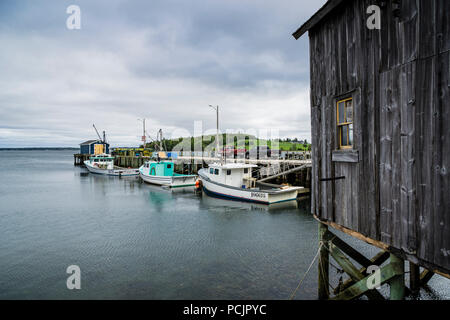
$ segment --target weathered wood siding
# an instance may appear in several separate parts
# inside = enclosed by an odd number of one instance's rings
[[[312,192],[312,212],[322,219],[332,221],[401,250],[413,260],[439,267],[447,273],[450,269],[450,114],[449,78],[450,68],[450,0],[401,0],[398,14],[394,14],[393,2],[388,0],[382,10],[381,30],[369,30],[366,26],[367,6],[381,2],[368,0],[349,0],[309,31],[310,43],[311,103],[313,175]],[[335,161],[346,157],[333,155],[337,148],[336,101],[352,96],[354,108],[354,148],[358,161]],[[346,176],[343,180],[320,181],[320,178]]]

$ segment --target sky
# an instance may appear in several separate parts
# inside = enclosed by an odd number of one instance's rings
[[[28,0],[0,0],[0,147],[77,147],[80,142],[97,138],[92,123],[101,131],[105,130],[111,146],[138,146],[142,133],[142,123],[139,119],[146,118],[147,132],[154,139],[160,127],[167,138],[193,135],[195,125],[205,134],[214,133],[216,124],[215,111],[207,105],[220,105],[220,129],[224,132],[252,132],[258,135],[270,132],[269,137],[295,137],[310,140],[309,71],[309,48],[307,35],[296,41],[291,34],[327,1],[297,0],[191,0],[104,1],[82,0],[60,1]],[[70,5],[78,5],[81,11],[81,29],[67,29],[66,22],[70,15],[65,12]]]

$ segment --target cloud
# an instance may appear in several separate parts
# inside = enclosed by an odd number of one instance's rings
[[[78,1],[82,14],[82,30],[69,31],[65,27],[66,7],[72,3],[68,1],[55,2],[3,1],[0,5],[0,40],[2,44],[0,57],[0,146],[75,146],[80,142],[96,136],[92,128],[92,122],[101,130],[106,130],[109,140],[115,146],[137,146],[142,130],[138,118],[146,117],[148,131],[152,136],[161,127],[167,137],[183,129],[193,133],[194,121],[202,120],[204,130],[215,128],[215,117],[208,104],[221,105],[221,129],[278,129],[281,135],[310,139],[308,43],[306,37],[296,41],[289,35],[325,2],[249,1],[167,1],[110,1],[106,2]]]

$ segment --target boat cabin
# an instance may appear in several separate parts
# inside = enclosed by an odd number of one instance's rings
[[[101,154],[99,155],[91,156],[89,160],[90,164],[101,169],[114,169],[114,157],[111,156],[107,154]]]
[[[144,168],[148,169],[149,175],[158,176],[173,176],[174,174],[174,163],[170,161],[162,161],[160,162],[147,162],[144,164]]]
[[[258,165],[246,164],[230,163],[225,165],[217,164],[211,164],[207,170],[207,175],[212,181],[230,186],[247,189],[250,188],[254,188],[255,186],[256,179],[252,178],[252,168],[258,167],[256,166]]]

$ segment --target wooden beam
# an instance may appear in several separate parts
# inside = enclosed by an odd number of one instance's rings
[[[386,244],[380,241],[375,240],[365,236],[360,233],[357,232],[340,225],[330,221],[326,221],[320,220],[315,214],[314,216],[319,222],[324,223],[338,230],[358,239],[364,241],[369,244],[373,245],[381,249],[386,251],[389,249],[389,245]]]
[[[338,247],[331,243],[330,248],[330,252],[332,256],[336,261],[344,270],[351,278],[354,282],[358,282],[366,277],[361,273],[359,271],[350,261],[339,249]],[[376,289],[372,289],[367,291],[364,293],[369,299],[376,300],[384,300],[384,298]]]
[[[397,269],[401,271],[401,273],[393,277],[390,281],[390,300],[403,300],[405,295],[404,266],[404,262],[405,261],[393,254],[391,254],[390,259],[390,265],[394,265]]]
[[[345,253],[351,258],[353,259],[362,266],[366,268],[369,266],[373,264],[371,260],[367,258],[356,250],[346,243],[336,235],[329,231],[327,231],[324,236],[324,237],[326,241],[330,241],[341,250]]]
[[[427,284],[429,280],[433,277],[434,273],[433,272],[426,269],[420,274],[420,285],[422,286]]]
[[[355,299],[359,297],[369,290],[372,290],[367,288],[367,280],[372,275],[368,275],[368,276],[362,279],[330,300],[348,300]],[[388,264],[380,269],[380,286],[393,278],[394,277],[403,274],[403,270],[400,269],[398,265],[394,264]]]
[[[336,229],[351,236],[356,238],[369,244],[377,247],[385,251],[392,252],[403,259],[413,262],[418,262],[417,264],[433,272],[434,273],[447,278],[450,279],[450,270],[443,267],[425,261],[415,256],[412,256],[400,250],[380,241],[372,239],[360,233],[330,221],[322,220],[316,215],[314,213],[313,217],[318,221]]]
[[[389,252],[383,251],[381,251],[371,259],[371,265],[375,265],[379,266],[385,262],[389,257],[390,256]],[[346,289],[355,283],[355,281],[354,280],[350,278],[343,283],[341,287],[341,291]],[[362,267],[359,271],[362,275],[366,274],[367,267]],[[334,289],[334,294],[338,294],[338,288]]]

